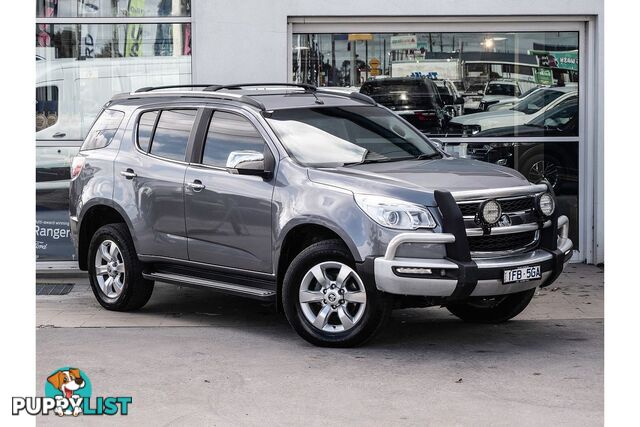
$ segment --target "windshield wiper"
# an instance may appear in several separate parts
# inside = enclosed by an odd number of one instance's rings
[[[418,160],[424,160],[436,158],[440,158],[442,157],[440,153],[436,152],[432,153],[428,153],[430,154],[425,153],[412,158]]]
[[[396,161],[409,160],[415,159],[415,157],[399,157],[395,158],[375,158],[363,159],[362,161],[356,162],[352,162],[344,163],[343,166],[361,165],[364,164],[379,163],[392,162]]]

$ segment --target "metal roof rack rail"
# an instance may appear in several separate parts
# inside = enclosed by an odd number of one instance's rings
[[[315,92],[317,89],[317,87],[313,85],[301,83],[244,83],[240,84],[218,85],[212,85],[202,90],[214,92],[225,89],[229,89],[234,90],[241,89],[247,87],[293,87],[305,89],[305,91],[310,91]]]
[[[184,84],[180,85],[173,85],[157,86],[153,86],[143,87],[138,89],[133,93],[140,93],[149,92],[157,90],[168,89],[191,88],[205,88],[210,87],[216,85],[208,84]]]
[[[143,92],[136,91],[131,93],[125,93],[117,94],[112,97],[112,100],[133,99],[144,97],[156,97],[175,96],[189,98],[197,98],[220,99],[237,101],[243,103],[256,107],[262,111],[266,111],[266,108],[262,102],[245,95],[220,92],[222,93],[215,93],[200,91],[184,91],[162,92],[145,91]]]

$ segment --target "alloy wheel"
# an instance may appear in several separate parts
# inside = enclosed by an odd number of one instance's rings
[[[533,182],[538,182],[543,179],[547,180],[554,189],[558,183],[559,173],[558,166],[554,163],[549,161],[541,160],[536,162],[530,167],[529,174],[529,179]]]
[[[327,333],[337,333],[349,330],[358,324],[363,317],[367,301],[365,286],[356,272],[349,266],[340,262],[328,261],[316,265],[309,270],[302,279],[299,290],[299,303],[303,314],[307,321],[315,328]]]
[[[126,275],[124,260],[120,249],[114,241],[110,240],[105,240],[99,246],[95,256],[95,274],[97,282],[102,292],[109,298],[118,298],[122,292],[124,287]]]

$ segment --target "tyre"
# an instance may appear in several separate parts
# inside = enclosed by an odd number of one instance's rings
[[[153,282],[142,277],[142,265],[137,257],[131,236],[125,224],[118,223],[106,225],[98,229],[92,238],[89,247],[88,268],[91,286],[94,294],[99,303],[108,310],[121,311],[127,311],[139,309],[147,303],[151,296],[153,289]]]
[[[349,252],[340,240],[328,240],[313,244],[297,255],[288,268],[283,281],[283,306],[287,319],[296,332],[303,338],[314,345],[326,347],[350,347],[360,345],[372,337],[382,328],[390,312],[390,304],[387,297],[376,289],[375,284],[363,281],[356,271],[354,262]]]
[[[527,291],[501,296],[481,298],[473,298],[461,303],[449,304],[446,307],[450,312],[464,321],[476,323],[501,323],[507,321],[521,313],[525,309],[532,299],[536,289],[535,288]]]

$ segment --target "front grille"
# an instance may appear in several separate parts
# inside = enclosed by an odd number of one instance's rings
[[[535,201],[534,197],[524,197],[509,199],[497,199],[501,206],[504,213],[509,213],[534,210],[535,205]],[[463,216],[474,216],[479,208],[480,203],[460,203],[459,206]]]
[[[525,232],[499,235],[473,236],[469,236],[468,239],[470,250],[472,252],[487,252],[506,251],[523,249],[535,242],[537,231],[529,231]]]

